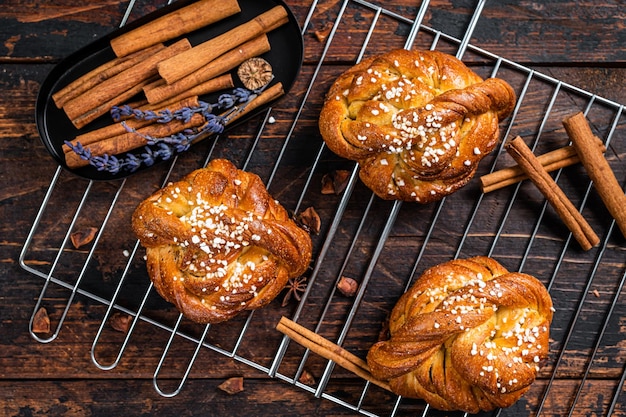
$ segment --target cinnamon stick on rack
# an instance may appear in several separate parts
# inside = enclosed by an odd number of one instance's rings
[[[505,147],[507,151],[524,171],[529,178],[537,187],[553,207],[583,249],[587,251],[599,243],[599,238],[581,214],[575,207],[552,178],[537,160],[537,158],[528,147],[525,143],[519,136],[507,143]]]
[[[626,196],[623,189],[618,182],[607,160],[593,145],[593,134],[585,116],[580,112],[562,121],[569,136],[577,150],[583,165],[607,209],[616,222],[623,236],[626,237]]]
[[[304,347],[316,353],[326,359],[331,360],[343,368],[348,370],[378,386],[391,392],[391,390],[388,384],[373,377],[366,362],[348,351],[313,332],[282,316],[276,328],[276,329]]]
[[[284,7],[277,6],[253,19],[194,47],[189,51],[185,52],[159,63],[158,68],[159,75],[169,84],[175,82],[201,68],[228,51],[248,41],[273,30],[288,22],[288,15]]]
[[[241,10],[236,0],[200,0],[187,6],[178,9],[111,40],[110,44],[117,57],[125,56],[160,42],[168,41],[216,22],[240,12]]]
[[[522,169],[518,166],[511,166],[493,172],[480,177],[481,188],[484,193],[494,191],[519,182],[528,178]],[[538,156],[537,159],[548,173],[581,162],[575,149],[572,144]],[[595,143],[603,154],[606,150],[605,146],[599,138],[595,137]]]

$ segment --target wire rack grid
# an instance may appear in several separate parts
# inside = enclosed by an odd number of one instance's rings
[[[623,106],[476,47],[470,41],[486,2],[473,3],[460,38],[422,24],[430,2],[420,2],[413,17],[364,0],[343,0],[333,11],[332,25],[316,60],[318,64],[303,74],[295,112],[268,109],[253,128],[240,136],[237,148],[227,145],[234,138],[218,137],[169,164],[119,182],[107,183],[79,180],[57,168],[20,255],[22,268],[45,281],[32,316],[51,299],[63,299],[61,306],[50,306],[56,324],[47,338],[31,330],[32,338],[46,344],[58,338],[72,304],[81,297],[107,307],[91,348],[93,364],[104,371],[118,367],[135,334],[146,329],[163,335],[162,357],[153,374],[154,388],[165,397],[177,396],[187,380],[199,355],[207,349],[364,415],[438,415],[425,403],[392,395],[367,382],[345,384],[346,372],[273,331],[260,340],[249,330],[285,315],[362,357],[379,335],[360,331],[379,328],[396,300],[426,267],[454,258],[484,255],[495,257],[510,269],[540,276],[553,296],[562,325],[552,330],[551,357],[531,391],[518,404],[494,415],[538,415],[564,393],[560,379],[579,375],[566,389],[568,414],[572,415],[589,394],[586,380],[608,375],[613,382],[600,407],[609,415],[623,402],[626,371],[619,318],[626,316],[623,289],[626,271],[622,237],[595,194],[591,183],[578,166],[559,170],[553,175],[601,237],[601,245],[584,254],[557,219],[546,201],[524,182],[495,193],[481,194],[473,184],[435,204],[424,206],[379,200],[359,182],[357,165],[333,156],[304,116],[319,108],[321,97],[329,84],[328,69],[354,64],[370,53],[382,52],[395,42],[398,47],[444,50],[472,63],[479,74],[505,78],[518,92],[518,104],[502,129],[502,138],[522,135],[537,153],[568,144],[560,122],[566,116],[582,110],[613,156],[626,153],[626,143],[616,138],[626,130]],[[226,329],[219,325],[195,326],[159,299],[145,273],[140,243],[120,230],[127,229],[128,210],[146,196],[146,182],[153,190],[216,157],[229,157],[241,168],[260,174],[272,194],[295,214],[313,205],[323,220],[323,227],[314,240],[314,260],[307,278],[307,287],[296,306],[284,310],[276,304],[235,319]],[[109,319],[118,312],[133,317],[128,330],[112,355],[99,348],[107,337]],[[186,367],[174,386],[163,383],[176,344],[190,343]],[[336,196],[320,196],[320,178],[339,169],[349,174],[345,190]],[[71,234],[83,226],[86,219],[99,230],[87,251],[75,251],[70,246]],[[482,162],[479,176],[511,163],[501,147]],[[311,38],[321,7],[313,0],[302,24],[303,35]],[[341,276],[351,276],[359,282],[357,295],[349,299],[335,290]],[[352,36],[353,50],[337,50],[338,38]],[[48,236],[59,236],[55,249],[38,249]],[[343,16],[356,10],[362,21],[349,23]],[[619,158],[609,157],[615,171],[625,172]],[[583,363],[571,364],[572,352],[582,353]],[[314,384],[302,380],[305,371],[316,375]],[[581,325],[598,330],[595,334],[580,334]],[[279,128],[270,123],[273,117],[287,120]],[[599,290],[606,295],[601,301],[589,295]],[[122,26],[136,2],[129,3]],[[75,199],[66,199],[69,186]],[[78,272],[70,266],[82,264]],[[603,359],[612,357],[610,367]]]

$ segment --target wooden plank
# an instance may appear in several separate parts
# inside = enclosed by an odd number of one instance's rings
[[[92,1],[87,4],[76,0],[67,0],[51,3],[42,2],[33,7],[32,3],[26,4],[17,0],[12,0],[3,5],[3,9],[0,15],[0,23],[2,27],[2,46],[0,46],[0,59],[4,62],[55,62],[92,42],[97,38],[105,35],[117,28],[122,20],[128,3],[103,0]],[[136,2],[128,21],[132,21],[166,4],[163,0],[151,1],[141,0]]]
[[[5,401],[2,410],[5,415],[58,415],[65,414],[98,416],[115,415],[139,415],[145,413],[153,415],[206,415],[209,409],[212,415],[232,415],[235,409],[250,415],[313,416],[344,416],[357,415],[354,411],[324,399],[317,399],[309,392],[294,388],[282,381],[250,378],[244,378],[244,391],[234,395],[229,395],[216,388],[224,379],[207,380],[203,379],[191,380],[174,399],[162,398],[154,391],[151,380],[136,379],[106,380],[58,380],[54,379],[0,382]],[[584,389],[571,415],[605,414],[610,404],[610,395],[616,388],[611,381],[597,381],[588,389]],[[550,390],[544,406],[544,413],[551,415],[557,414],[573,402],[572,397],[578,381],[557,381]],[[545,387],[538,384],[516,404],[503,413],[509,417],[524,417],[536,407],[536,398]],[[400,403],[397,416],[420,414],[424,408],[424,403],[418,400],[405,399]],[[359,382],[347,380],[333,387],[344,399],[352,395],[359,395]],[[377,398],[385,400],[379,404],[367,402],[362,406],[366,412],[390,413],[384,405],[392,402],[388,395],[381,393]],[[614,415],[624,415],[624,401],[618,401]],[[427,415],[440,415],[432,411]],[[462,413],[450,413],[455,417]],[[232,376],[240,376],[236,371]]]
[[[520,63],[582,63],[619,62],[625,59],[623,50],[614,47],[624,36],[625,29],[619,18],[619,0],[604,2],[600,5],[591,2],[575,3],[569,0],[561,0],[543,4],[533,2],[518,4],[488,3],[483,11],[472,42],[482,48]],[[116,28],[122,18],[127,3],[116,4],[103,0],[86,4],[68,0],[60,3],[41,5],[25,15],[19,2],[14,0],[4,8],[0,20],[5,33],[0,54],[6,60],[24,59],[45,60],[57,60]],[[349,61],[353,59],[369,29],[377,10],[351,4],[346,11],[327,59],[334,61]],[[471,1],[450,2],[445,0],[431,1],[423,24],[435,30],[439,30],[456,38],[462,38],[475,6]],[[324,46],[314,35],[315,31],[324,32],[336,19],[341,3],[335,0],[321,3],[312,17],[306,37],[306,61],[315,61]],[[384,14],[377,24],[370,44],[401,47],[410,29],[410,22]],[[414,1],[398,0],[384,7],[411,20],[418,14],[418,8]],[[151,2],[145,0],[137,2],[129,22],[165,4],[165,1]],[[309,4],[297,2],[290,4],[301,25],[308,12]],[[428,48],[429,36],[424,35],[424,39],[417,43]]]

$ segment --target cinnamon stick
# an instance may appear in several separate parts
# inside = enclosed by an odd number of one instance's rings
[[[623,236],[626,237],[626,196],[607,160],[593,145],[593,134],[585,116],[580,112],[562,121],[569,136],[577,150],[584,167],[592,181],[594,186],[610,214],[615,220]]]
[[[70,120],[82,120],[81,116],[92,112],[104,103],[109,102],[117,97],[121,97],[123,93],[134,88],[139,84],[149,79],[157,74],[156,66],[158,62],[192,48],[187,39],[183,39],[151,55],[135,65],[102,82],[66,103],[63,108]],[[117,102],[111,104],[120,104],[129,98]],[[99,115],[106,113],[111,106],[102,113],[98,110]],[[79,128],[85,125],[78,125],[74,123]]]
[[[79,129],[85,126],[99,117],[109,112],[112,107],[121,103],[127,102],[129,99],[142,92],[144,86],[150,83],[155,78],[149,78],[151,79],[144,80],[126,90],[123,91],[118,95],[100,103],[96,107],[91,109],[71,120],[74,126]]]
[[[304,347],[348,370],[378,386],[391,392],[391,390],[388,384],[373,377],[366,362],[360,358],[339,346],[311,331],[282,316],[276,328],[276,329]]]
[[[143,88],[147,101],[151,105],[158,105],[160,101],[179,100],[189,96],[197,95],[199,96],[234,87],[233,79],[231,74],[227,73],[198,83],[187,88],[183,89],[179,87],[172,87],[178,83],[167,86],[161,78],[157,82],[147,85]],[[182,90],[178,94],[172,95],[172,91],[177,91],[180,89]]]
[[[220,115],[226,118],[226,125],[230,124],[263,105],[281,96],[285,92],[281,83],[277,83],[267,89],[257,97],[253,99],[238,111],[236,107]],[[193,144],[197,143],[205,139],[209,134],[205,135],[201,135],[194,139]]]
[[[117,57],[125,56],[160,42],[165,42],[231,16],[241,11],[237,0],[200,0],[194,3],[176,10],[117,37],[111,40],[110,44]]]
[[[158,65],[158,71],[161,77],[169,84],[179,80],[208,64],[221,55],[246,42],[270,31],[288,22],[288,16],[284,7],[280,6],[275,7],[251,20],[236,27],[218,36],[193,47],[191,50],[165,60]]]
[[[126,56],[108,61],[89,72],[78,78],[52,95],[52,98],[58,109],[62,108],[70,100],[76,97],[100,83],[139,63],[147,57],[165,48],[163,44],[157,44],[150,47]]]
[[[122,123],[116,123],[77,136],[69,142],[75,147],[79,142],[83,146],[88,146],[106,139],[124,134],[128,132]],[[130,119],[124,122],[130,129],[137,129],[154,123],[150,120],[142,120]],[[65,155],[74,151],[68,145],[64,143],[62,148]]]
[[[510,166],[480,177],[481,189],[485,193],[491,192],[522,181],[528,178],[522,169],[518,166]],[[571,145],[566,146],[537,156],[538,160],[547,172],[551,172],[580,162],[576,149]],[[595,142],[601,152],[605,152],[606,148],[600,139],[595,136]]]
[[[269,87],[246,105],[243,110],[237,113],[233,116],[229,118],[229,123],[233,122],[247,114],[251,113],[251,112],[265,104],[270,102],[284,94],[283,84],[279,82]]]
[[[227,52],[201,68],[179,80],[171,84],[166,84],[145,88],[144,91],[149,103],[156,103],[170,98],[183,93],[187,90],[195,87],[204,82],[214,78],[236,67],[249,58],[260,55],[270,50],[270,46],[267,35],[263,34]]]
[[[199,114],[194,114],[188,123],[176,120],[166,123],[155,123],[137,130],[137,132],[128,132],[118,136],[110,137],[87,146],[93,156],[101,156],[105,154],[112,155],[116,155],[127,152],[147,144],[145,136],[158,137],[166,137],[181,132],[186,129],[196,127],[201,125],[205,122],[203,116]],[[74,152],[65,153],[65,159],[66,165],[70,168],[76,168],[88,165],[88,161],[84,160]]]
[[[83,146],[87,146],[105,139],[129,133],[127,128],[134,129],[138,129],[156,122],[153,120],[139,120],[132,117],[125,121],[126,127],[121,123],[115,123],[77,136],[70,142],[75,146],[78,142]],[[195,96],[167,105],[157,109],[150,109],[156,112],[163,111],[167,109],[173,112],[185,107],[196,107],[199,105],[197,96]],[[72,148],[65,144],[62,146],[64,153],[72,152]]]
[[[535,156],[525,143],[519,136],[507,143],[505,147],[507,151],[524,171],[545,197],[547,201],[551,204],[577,241],[584,250],[588,250],[599,243],[599,238],[581,214],[575,207],[552,178],[537,160]]]

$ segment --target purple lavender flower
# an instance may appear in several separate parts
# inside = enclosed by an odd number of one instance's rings
[[[120,121],[127,131],[140,135],[146,140],[147,146],[137,153],[127,153],[122,156],[109,155],[93,156],[88,148],[83,147],[80,143],[73,144],[68,141],[64,142],[83,159],[87,161],[99,171],[105,171],[116,174],[123,170],[134,172],[141,166],[150,166],[159,160],[169,160],[173,155],[186,151],[194,141],[204,136],[222,133],[225,127],[233,116],[242,111],[247,103],[254,99],[261,90],[253,91],[243,88],[236,88],[230,93],[220,94],[215,104],[199,101],[198,106],[186,107],[173,111],[168,109],[157,111],[135,109],[128,105],[113,106],[110,113],[112,118],[116,122]],[[138,120],[150,120],[160,123],[167,123],[174,120],[178,120],[187,123],[194,114],[201,114],[207,122],[199,128],[186,129],[182,132],[165,137],[154,137],[140,133],[135,129],[128,126],[122,119],[132,117]],[[212,112],[216,108],[228,111],[223,115],[217,115]]]

